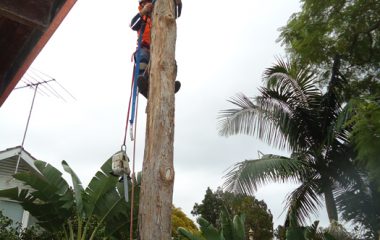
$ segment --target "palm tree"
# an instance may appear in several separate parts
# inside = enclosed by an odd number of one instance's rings
[[[279,59],[277,63],[265,71],[263,79],[266,85],[260,89],[261,95],[251,99],[240,93],[229,101],[238,108],[221,111],[219,133],[224,136],[228,136],[241,133],[256,136],[274,147],[291,150],[292,155],[288,157],[273,155],[263,155],[260,159],[248,160],[238,163],[227,173],[225,187],[230,191],[245,192],[251,194],[259,186],[271,181],[279,182],[294,181],[301,184],[287,196],[288,215],[291,209],[297,221],[304,223],[311,213],[316,212],[322,204],[321,200],[324,198],[327,211],[330,221],[339,219],[333,192],[336,187],[336,183],[353,165],[350,157],[351,147],[347,138],[347,132],[342,126],[339,115],[343,114],[340,93],[345,81],[344,77],[339,73],[339,56],[334,61],[329,83],[326,90],[317,89],[317,76],[307,68],[300,68],[297,64]]]
[[[63,239],[72,240],[94,239],[101,228],[104,229],[105,237],[115,237],[119,239],[129,234],[130,214],[130,202],[127,203],[124,198],[124,189],[122,185],[116,177],[110,175],[111,170],[112,158],[110,158],[103,165],[90,182],[87,188],[84,189],[81,182],[75,173],[69,166],[66,161],[62,161],[63,169],[71,175],[73,187],[70,187],[63,177],[61,172],[46,162],[40,161],[35,161],[35,165],[41,174],[29,172],[18,173],[14,175],[16,179],[31,187],[33,190],[17,187],[0,191],[0,196],[20,202],[21,206],[37,219],[37,224],[50,232],[63,232]],[[137,227],[137,208],[135,208],[134,221]],[[135,197],[138,198],[139,188],[139,180],[137,180],[137,188]]]

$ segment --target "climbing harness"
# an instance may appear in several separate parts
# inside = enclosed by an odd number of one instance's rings
[[[132,142],[134,138],[133,134],[133,130],[132,132],[135,117],[136,107],[136,99],[138,94],[137,79],[139,75],[140,67],[141,55],[141,51],[142,37],[145,30],[146,23],[147,22],[143,21],[138,39],[138,44],[136,54],[136,56],[133,79],[132,102],[131,117],[129,121],[131,125],[131,132],[130,130],[131,136],[131,138]]]

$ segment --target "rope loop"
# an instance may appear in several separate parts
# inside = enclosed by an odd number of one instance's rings
[[[126,152],[126,145],[124,143],[121,147],[121,151]]]
[[[130,127],[130,135],[131,141],[134,141],[133,126],[133,124],[131,124]]]

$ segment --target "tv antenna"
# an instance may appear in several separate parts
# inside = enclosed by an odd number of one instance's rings
[[[37,93],[38,93],[44,96],[53,96],[66,102],[64,95],[68,95],[72,99],[76,100],[76,98],[65,88],[54,78],[34,68],[30,68],[24,75],[21,80],[24,84],[23,86],[17,87],[16,86],[15,90],[19,89],[28,88],[34,89],[34,92],[30,108],[28,117],[22,140],[21,146],[16,165],[15,172],[17,174],[21,158],[21,154],[25,141],[34,105],[35,100]],[[60,91],[55,89],[58,86],[64,93],[60,93]]]

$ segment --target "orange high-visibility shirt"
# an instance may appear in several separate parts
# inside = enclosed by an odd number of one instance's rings
[[[142,18],[146,23],[145,29],[142,38],[142,45],[146,45],[150,46],[151,40],[151,27],[152,23],[151,22],[151,18],[146,16],[142,16]],[[142,7],[142,6],[139,6],[139,10],[141,13]],[[138,30],[138,35],[140,34],[140,30]]]

